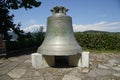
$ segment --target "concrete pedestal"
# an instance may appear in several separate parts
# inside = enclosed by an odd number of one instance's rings
[[[38,53],[34,53],[31,55],[32,59],[32,66],[37,69],[47,67],[53,66],[55,63],[54,56],[46,56]]]
[[[33,53],[31,54],[32,60],[32,66],[37,69],[40,68],[44,67],[43,66],[43,62],[42,55],[38,53]]]
[[[81,67],[85,67],[88,68],[89,66],[89,52],[82,52],[82,56],[81,60],[82,64]]]
[[[32,59],[32,66],[37,69],[41,68],[46,67],[54,66],[55,64],[55,56],[48,56],[37,53],[34,53],[31,55]],[[71,55],[70,54],[69,59],[68,62],[69,60],[69,65],[73,66],[84,67],[88,68],[89,66],[89,52],[82,52],[81,56],[80,54],[76,55]]]

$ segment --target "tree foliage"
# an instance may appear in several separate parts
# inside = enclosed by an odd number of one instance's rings
[[[7,52],[8,51],[17,50],[22,49],[34,47],[39,47],[43,41],[44,37],[43,26],[40,26],[40,29],[35,32],[36,33],[31,33],[29,32],[25,34],[25,35],[18,38],[18,41],[6,41]],[[21,44],[22,44],[22,45],[21,46]]]
[[[12,37],[8,34],[8,31],[12,31],[18,35],[19,36],[23,34],[20,34],[24,32],[21,30],[20,29],[20,24],[15,24],[13,21],[13,19],[14,15],[12,14],[11,16],[9,13],[11,9],[15,9],[16,10],[20,8],[25,8],[27,11],[27,9],[31,9],[31,8],[40,6],[41,2],[34,0],[0,0],[0,34],[2,34],[4,39],[7,40],[8,40]]]
[[[78,32],[80,33],[75,33],[76,40],[77,40],[80,45],[83,49],[88,49],[103,50],[120,50],[120,34],[118,33],[94,33],[80,32],[82,33]]]

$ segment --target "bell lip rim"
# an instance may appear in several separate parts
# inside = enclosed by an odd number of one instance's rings
[[[44,56],[68,56],[77,55],[81,55],[83,53],[81,52],[82,53],[70,54],[44,54],[38,53]]]

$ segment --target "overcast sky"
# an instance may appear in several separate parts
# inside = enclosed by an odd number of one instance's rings
[[[41,6],[37,8],[32,8],[34,9],[28,10],[26,11],[25,9],[13,10],[10,11],[11,15],[13,13],[15,15],[14,19],[15,23],[19,23],[20,22],[22,24],[21,29],[25,30],[26,32],[33,31],[34,31],[39,28],[40,25],[45,26],[44,30],[46,29],[47,19],[47,17],[52,15],[52,13],[50,11],[51,8],[55,6],[64,6],[70,10],[67,13],[67,15],[72,17],[73,25],[73,27],[74,31],[78,31],[95,30],[107,31],[114,32],[120,32],[120,0],[38,0],[42,2]]]

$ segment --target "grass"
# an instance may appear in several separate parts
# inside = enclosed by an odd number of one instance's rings
[[[82,51],[88,51],[92,53],[111,53],[116,54],[120,54],[120,50],[97,50],[93,49],[95,50],[91,49],[87,49]]]

